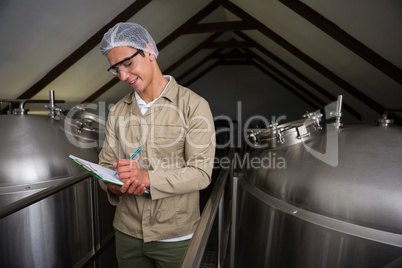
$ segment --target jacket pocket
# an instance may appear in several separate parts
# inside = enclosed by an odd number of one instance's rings
[[[175,196],[175,213],[177,224],[178,226],[190,223],[195,221],[199,219],[200,215],[199,208],[199,193],[198,191],[187,194]]]
[[[159,126],[157,125],[152,128],[150,137],[151,139],[151,147],[155,156],[158,158],[166,158],[166,157],[170,158],[173,156],[183,156],[185,139],[186,135],[186,131],[184,127],[180,126]]]

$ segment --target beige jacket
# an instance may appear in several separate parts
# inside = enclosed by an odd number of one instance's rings
[[[215,134],[213,118],[208,104],[204,99],[188,89],[177,84],[178,83],[172,78],[162,97],[158,99],[144,115],[140,112],[133,92],[123,98],[110,111],[107,122],[105,142],[99,156],[99,164],[112,169],[112,164],[119,159],[129,158],[139,148],[143,149],[135,158],[141,168],[149,171],[150,183],[150,194],[144,194],[140,196],[131,196],[127,195],[119,196],[107,191],[110,203],[117,206],[113,225],[118,230],[129,235],[142,239],[146,242],[183,236],[194,232],[199,220],[199,190],[208,186],[211,180],[215,150]],[[106,186],[101,182],[102,188],[106,190]]]

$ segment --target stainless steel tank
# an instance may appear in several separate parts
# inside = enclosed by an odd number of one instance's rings
[[[113,208],[109,207],[103,193],[97,194],[100,190],[97,181],[88,173],[88,179],[8,216],[0,220],[0,267],[72,267],[92,255],[97,245],[94,246],[95,236],[101,236],[101,240],[111,233],[112,229]],[[97,163],[99,146],[81,146],[97,140],[88,139],[88,129],[81,127],[81,132],[76,132],[71,126],[71,119],[59,111],[52,116],[32,115],[22,113],[9,115],[0,115],[0,124],[2,132],[0,142],[0,210],[6,206],[21,199],[70,179],[85,172],[68,159],[69,153]],[[87,115],[83,116],[75,113],[74,118],[75,122],[84,118],[88,126]],[[95,218],[94,210],[99,209],[98,214],[99,218]],[[84,138],[79,139],[81,133]]]
[[[239,176],[239,214],[237,223],[236,256],[236,267],[323,267],[327,268],[362,267],[402,267],[402,129],[398,127],[387,127],[360,125],[337,128],[332,125],[322,128],[316,117],[281,125],[269,130],[251,135],[257,148],[245,156],[249,162],[254,161],[254,166],[245,166]]]

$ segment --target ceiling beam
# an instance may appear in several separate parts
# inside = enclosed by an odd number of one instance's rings
[[[206,45],[204,48],[244,48],[249,48],[254,46],[254,44],[246,41],[239,41],[233,40],[235,41],[216,42],[212,42]]]
[[[212,12],[219,7],[219,2],[216,0],[214,0],[201,10],[194,15],[192,17],[179,27],[157,44],[158,49],[161,50],[179,37],[180,35],[184,34],[189,31],[195,26],[197,25],[197,23],[207,16]]]
[[[281,81],[285,81],[289,84],[296,88],[311,99],[313,100],[321,106],[323,106],[328,103],[325,102],[320,98],[305,88],[300,85],[292,79],[276,68],[261,57],[255,53],[250,50],[246,50],[247,53],[252,55],[254,59],[262,64],[262,65],[266,67],[278,76],[280,77]],[[312,102],[308,102],[311,106],[315,107],[319,107],[317,105],[313,104],[310,103]],[[273,75],[270,71],[270,76],[272,77]],[[301,98],[307,102],[305,98],[305,97]],[[277,76],[276,79],[280,79]]]
[[[232,21],[230,22],[206,23],[196,25],[186,32],[185,34],[196,34],[200,33],[217,32],[237,31],[244,30],[250,30],[255,29],[249,25],[249,24],[242,21]]]
[[[212,42],[222,34],[223,33],[216,33],[212,35],[199,45],[193,49],[177,61],[173,64],[164,70],[163,73],[168,74],[172,72],[173,70],[177,68],[190,58],[200,51],[201,50],[208,44]]]
[[[254,63],[251,59],[243,60],[230,60],[220,59],[219,62],[220,65],[229,66],[233,66],[250,65],[254,65]]]
[[[241,54],[235,53],[220,53],[216,55],[215,54],[214,58],[219,59],[230,59],[228,60],[235,59],[246,59],[244,60],[252,59],[252,56],[248,54],[244,53],[239,53]]]
[[[182,85],[185,87],[187,87],[193,83],[197,80],[198,80],[206,74],[210,72],[214,69],[219,65],[219,61],[216,62],[207,67],[201,72],[186,83]],[[199,67],[198,65],[197,68]]]
[[[289,91],[297,97],[301,99],[315,109],[318,109],[319,107],[317,105],[307,98],[305,96],[294,89],[277,77],[263,67],[259,64],[255,62],[254,63],[254,64],[257,68],[268,76],[272,79],[277,83]]]
[[[269,51],[264,47],[245,34],[241,32],[236,32],[237,35],[243,39],[249,42],[254,42],[255,47],[261,52],[267,56],[292,74],[313,88],[324,96],[328,98],[328,100],[332,101],[338,98],[333,95],[318,85],[289,65],[282,60],[274,54]],[[344,102],[343,106],[345,110],[346,110],[355,117],[361,121],[362,117],[359,113]],[[253,56],[257,58],[256,54]],[[253,51],[248,52],[251,54]],[[274,67],[272,66],[271,70]]]
[[[255,66],[279,84],[301,99],[314,108],[318,109],[318,105],[317,105],[300,93],[298,92],[280,79],[264,68],[259,64],[250,59],[254,58],[275,72],[285,80],[297,88],[312,99],[319,103],[322,107],[326,103],[310,92],[282,73],[249,49],[246,49],[246,53],[243,53],[238,50],[233,50],[228,53],[220,53],[220,50],[215,51],[198,63],[184,74],[177,79],[178,81],[181,80],[193,72],[198,69],[204,64],[210,60],[218,58],[219,60],[209,66],[196,76],[183,85],[184,86],[188,86],[196,81],[216,67],[224,65],[251,65]],[[235,62],[231,59],[245,59],[242,61],[237,61]]]
[[[301,1],[297,0],[279,0],[279,1],[310,22],[317,27],[353,52],[389,77],[401,84],[402,84],[402,70],[382,57],[378,54],[354,38],[335,24],[324,17]]]
[[[87,98],[80,103],[90,103],[94,101],[104,93],[119,82],[120,81],[119,79],[115,77],[100,88]]]
[[[104,26],[64,60],[55,67],[39,81],[17,98],[27,99],[31,98],[51,82],[75,63],[84,56],[92,49],[99,44],[105,32],[115,25],[116,23],[127,20],[133,16],[149,3],[152,0],[137,0],[131,5],[118,15],[114,19]]]
[[[232,49],[231,51],[224,53],[216,53],[213,57],[216,59],[220,59],[222,63],[224,61],[228,62],[239,61],[239,63],[244,64],[240,62],[248,62],[248,64],[253,65],[255,64],[251,61],[252,59],[252,55],[244,51],[250,51],[247,49],[243,49],[243,51],[241,51],[240,50],[236,48],[237,49]]]
[[[386,108],[357,89],[319,63],[305,54],[280,36],[267,27],[262,23],[247,13],[239,7],[231,2],[227,0],[222,0],[221,5],[229,11],[254,27],[260,32],[282,47],[328,79],[335,83],[344,90],[352,95],[357,99],[381,115],[386,109]]]
[[[195,64],[184,73],[182,75],[178,76],[176,80],[178,81],[182,81],[184,79],[199,68],[199,67],[203,65],[215,57],[216,54],[220,53],[221,49],[217,49],[219,50],[216,50],[207,56],[205,57],[200,61]],[[187,86],[190,83],[186,83]]]
[[[238,50],[235,50],[228,53],[223,54],[216,51],[210,55],[208,60],[219,57],[221,59],[217,61],[203,70],[203,71],[186,83],[184,86],[188,86],[190,85],[203,76],[208,73],[213,69],[218,66],[233,65],[231,61],[233,55],[236,55],[236,58],[242,58],[247,60],[235,62],[234,65],[251,65],[256,67],[262,71],[263,73],[267,75],[276,82],[307,103],[314,108],[318,108],[318,106],[301,94],[281,80],[275,76],[256,62],[251,60],[250,54],[256,58],[265,65],[270,65],[260,57],[256,55],[249,50],[246,51],[246,53],[242,53]],[[195,65],[190,73],[197,69],[206,62],[205,58],[203,61]],[[311,97],[316,100],[321,104],[324,105],[325,103],[314,95],[310,93]],[[301,88],[298,84],[293,81],[293,84]],[[292,82],[290,78],[287,78],[288,82]],[[306,89],[302,90],[308,93]],[[230,59],[228,60],[224,59]]]

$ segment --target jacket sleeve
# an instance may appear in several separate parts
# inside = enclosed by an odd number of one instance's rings
[[[194,110],[190,112],[188,119],[186,136],[183,150],[184,166],[180,167],[165,169],[160,169],[149,171],[150,183],[150,193],[153,200],[164,198],[174,195],[184,194],[200,190],[206,188],[210,183],[214,163],[215,149],[215,129],[211,111],[207,102],[203,99],[198,104]]]

